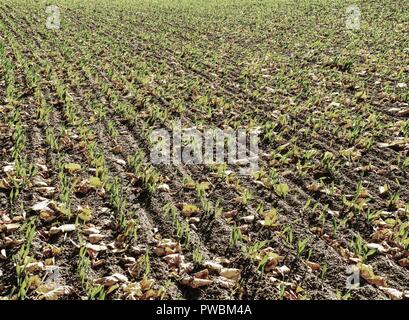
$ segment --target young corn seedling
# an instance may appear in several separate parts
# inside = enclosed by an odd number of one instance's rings
[[[367,222],[371,225],[380,215],[380,213],[376,211],[372,210],[369,207],[366,211],[365,216]]]
[[[163,209],[165,217],[169,217],[167,216],[171,215],[173,221],[177,216],[177,208],[171,203],[166,203],[163,207]]]
[[[10,182],[12,188],[9,193],[9,200],[11,206],[19,196],[21,190],[25,188],[28,184],[29,180],[37,174],[38,170],[32,163],[28,164],[27,157],[22,158],[15,159],[14,166],[14,170],[13,174],[7,173],[7,177]]]
[[[115,129],[115,125],[113,121],[109,121],[107,125],[108,132],[111,137],[112,138],[114,139],[119,136],[119,134],[116,128]]]
[[[214,207],[214,217],[216,218],[220,217],[223,211],[223,209],[220,204],[220,200],[218,199],[215,204]]]
[[[101,300],[105,300],[105,291],[103,285],[94,285],[90,277],[91,269],[91,262],[87,255],[87,248],[83,242],[79,252],[79,256],[77,264],[77,272],[81,282],[83,288],[89,300],[94,300],[96,299]]]
[[[279,288],[279,300],[283,300],[285,295],[286,289],[286,284],[284,283],[280,283]]]
[[[297,258],[301,258],[301,256],[304,252],[307,246],[309,240],[306,238],[307,239],[297,241],[296,250],[297,248]]]
[[[150,259],[148,250],[146,250],[144,256],[144,279],[147,279],[149,275],[151,270],[150,269]]]
[[[388,206],[389,208],[393,208],[395,209],[399,207],[400,197],[400,191],[399,193],[398,191],[391,194],[388,200]]]
[[[193,262],[195,266],[196,267],[200,267],[203,261],[203,257],[202,253],[200,249],[200,247],[195,247],[195,249],[193,251]]]
[[[405,250],[408,250],[409,248],[409,222],[404,222],[406,223],[401,223],[400,227],[399,225],[399,230],[395,233],[394,238],[403,246]]]
[[[160,175],[152,165],[148,165],[150,166],[147,168],[142,176],[142,179],[143,183],[147,190],[150,195],[152,195],[156,192],[157,185],[160,180]]]
[[[107,189],[110,195],[110,202],[112,206],[116,212],[118,216],[118,220],[120,228],[121,231],[125,230],[127,224],[126,217],[126,204],[125,200],[123,196],[123,190],[122,181],[121,181],[116,177],[112,182],[107,185]]]
[[[259,271],[262,273],[266,272],[265,271],[265,268],[269,260],[273,259],[278,255],[275,253],[270,252],[264,255],[264,256],[258,264],[257,269]]]
[[[233,226],[231,232],[230,236],[230,240],[229,242],[231,247],[233,247],[237,246],[240,241],[241,243],[243,239],[242,234],[240,230],[237,226]]]
[[[283,183],[279,183],[279,184],[274,185],[274,190],[275,192],[279,197],[286,198],[289,192],[289,186],[287,184]]]
[[[264,203],[259,203],[256,209],[256,212],[260,215],[262,215],[264,212]]]
[[[60,153],[61,149],[61,147],[58,140],[55,135],[54,132],[53,128],[49,127],[47,128],[46,129],[46,141],[47,145],[52,149],[50,150]]]
[[[29,290],[28,286],[29,282],[29,276],[26,271],[27,266],[31,261],[29,254],[31,246],[35,233],[35,219],[30,219],[22,226],[22,230],[26,229],[25,230],[25,243],[21,247],[17,253],[13,258],[14,263],[16,270],[17,287],[13,289],[12,294],[17,290],[17,298],[23,300],[26,298],[28,290]]]
[[[59,178],[60,186],[60,190],[59,199],[63,205],[63,209],[68,220],[71,218],[71,199],[73,188],[69,177],[66,175],[65,170],[64,164],[60,163],[59,166],[60,167],[58,176]]]
[[[183,235],[184,230],[183,225],[176,217],[174,220],[174,222],[175,234],[178,239],[181,239]]]
[[[219,217],[221,214],[223,210],[223,209],[220,205],[220,200],[217,200],[215,204],[209,200],[205,198],[201,198],[201,206],[207,216]]]
[[[285,238],[284,239],[288,245],[292,248],[293,248],[293,244],[294,238],[292,229],[291,225],[287,225],[283,230],[281,233],[281,236]]]
[[[103,104],[99,104],[93,107],[94,116],[95,115],[97,119],[97,120],[101,121],[105,120],[107,113],[107,111],[104,105]]]
[[[199,198],[201,200],[206,198],[206,186],[203,184],[200,183],[196,185],[196,189],[197,195]]]
[[[19,158],[26,144],[26,140],[25,131],[20,121],[15,126],[14,133],[13,131],[12,139],[14,143],[12,154],[13,159],[15,160]]]
[[[264,240],[266,241],[256,241],[255,243],[244,246],[243,247],[243,252],[245,256],[252,260],[255,260],[259,254],[260,250],[264,248],[267,245],[268,241]]]
[[[318,218],[319,223],[320,221],[321,226],[324,226],[325,225],[328,214],[328,205],[325,205],[321,210],[319,215]]]
[[[322,167],[326,169],[327,171],[331,172],[332,170],[333,163],[334,159],[335,158],[333,153],[329,152],[325,152],[322,158],[321,163]]]
[[[360,234],[358,233],[352,241],[351,240],[350,246],[353,251],[357,256],[361,258],[362,262],[365,262],[371,256],[376,253],[376,249],[370,249],[368,248]]]
[[[252,194],[251,193],[248,189],[244,189],[241,195],[238,199],[241,204],[245,205],[249,204],[249,203],[253,198]]]
[[[402,163],[402,167],[404,170],[408,170],[409,168],[409,156],[407,156]]]
[[[121,230],[124,230],[124,236],[127,238],[133,239],[137,240],[138,230],[138,222],[136,218],[128,220],[126,218],[119,222]],[[131,217],[136,215],[137,214],[133,213],[132,212]]]
[[[326,278],[328,271],[328,264],[326,263],[325,262],[321,269],[321,273],[320,276],[321,280],[324,280]]]
[[[182,239],[183,239],[183,244],[186,248],[189,247],[190,243],[190,231],[189,224],[185,224],[185,229],[184,227]]]
[[[340,291],[337,288],[336,291],[337,300],[349,300],[351,296],[350,292],[348,290],[348,292],[344,294]]]

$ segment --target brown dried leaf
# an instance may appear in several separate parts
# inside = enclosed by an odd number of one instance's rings
[[[321,267],[320,264],[314,262],[308,261],[305,262],[308,267],[313,271],[317,271],[320,270]]]
[[[379,286],[385,287],[387,286],[386,281],[386,279],[380,276],[375,275],[372,266],[363,264],[364,263],[360,263],[359,262],[358,267],[360,271],[360,276],[364,279],[369,283],[376,286],[381,287]]]
[[[402,292],[398,290],[393,288],[381,287],[383,286],[379,287],[382,291],[390,297],[390,299],[395,300],[399,300],[403,299],[403,292]]]
[[[88,241],[89,239],[90,243],[95,244],[99,242],[106,237],[104,236],[106,235],[98,234],[90,234],[88,237]]]
[[[184,256],[180,254],[176,253],[175,254],[171,254],[167,255],[163,258],[169,266],[173,266],[177,267],[182,263],[184,262]]]
[[[210,270],[217,272],[219,274],[221,271],[223,267],[220,263],[209,261],[205,261],[203,264],[204,267]]]
[[[182,210],[182,214],[186,217],[189,217],[200,212],[200,210],[196,205],[190,204],[183,204]]]
[[[87,243],[86,246],[87,249],[97,252],[104,251],[108,250],[106,249],[108,248],[104,245],[99,245]]]
[[[65,295],[69,295],[73,293],[74,291],[73,287],[67,286],[62,286],[58,287],[57,288],[55,284],[45,284],[47,285],[43,285],[38,288],[37,288],[36,292],[41,294],[39,298],[41,301],[41,299],[50,300],[57,300],[61,297]]]
[[[211,280],[198,278],[190,277],[184,277],[181,282],[182,284],[190,287],[195,289],[200,287],[207,286],[213,283],[213,281]]]
[[[162,239],[157,245],[154,251],[158,256],[162,256],[175,253],[180,253],[181,251],[181,247],[179,243],[170,239]]]

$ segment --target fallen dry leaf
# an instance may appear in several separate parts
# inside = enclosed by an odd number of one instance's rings
[[[48,205],[49,205],[51,201],[49,200],[45,200],[38,203],[31,207],[31,210],[36,212],[40,211],[44,211],[48,210],[51,211],[49,207],[48,209]]]
[[[82,167],[81,166],[80,164],[74,163],[69,163],[64,165],[64,169],[71,174],[75,173],[80,171]]]
[[[207,286],[213,283],[213,281],[208,279],[204,279],[191,277],[184,277],[181,282],[182,284],[190,287],[195,289],[200,287]]]
[[[0,180],[0,190],[10,190],[12,188],[9,182],[4,178]]]
[[[254,215],[250,215],[240,218],[240,221],[242,221],[246,223],[250,223],[254,221],[255,217]]]
[[[47,222],[51,222],[56,219],[56,217],[54,213],[54,211],[48,210],[42,210],[39,215],[40,219]]]
[[[175,254],[171,254],[167,255],[163,258],[169,266],[178,266],[182,263],[184,262],[184,256],[180,254],[176,253]]]
[[[116,158],[113,160],[118,164],[122,166],[126,166],[126,161],[122,159]]]
[[[128,278],[125,276],[121,274],[115,273],[117,274],[113,274],[113,275],[95,279],[94,279],[93,283],[102,285],[106,287],[110,287],[113,286],[118,283],[124,282],[128,282]]]
[[[56,192],[56,188],[54,187],[38,187],[34,189],[45,197],[49,197],[55,194]]]
[[[290,273],[291,269],[290,271],[290,268],[284,265],[283,266],[277,267],[277,271],[282,275],[284,275]]]
[[[89,242],[93,244],[95,244],[99,242],[105,238],[105,236],[101,234],[90,234],[88,237]]]
[[[221,271],[223,267],[220,263],[209,261],[205,261],[204,263],[203,261],[203,266],[208,269],[217,272],[219,274]]]
[[[91,220],[92,218],[92,212],[90,208],[91,207],[86,206],[86,207],[79,206],[76,212],[77,215],[82,221],[87,222]]]
[[[31,273],[43,270],[44,268],[44,263],[42,262],[32,262],[27,264],[25,270]]]
[[[404,267],[409,267],[409,258],[403,258],[398,261],[401,266]]]
[[[17,223],[15,223],[5,224],[6,230],[8,233],[13,232],[19,229],[21,225]]]
[[[236,282],[234,280],[228,279],[224,277],[221,276],[214,279],[214,283],[221,286],[223,288],[227,289],[231,289],[235,287],[236,286]]]
[[[157,245],[154,250],[155,254],[159,255],[157,256],[162,256],[175,253],[179,253],[181,252],[181,248],[180,243],[177,242],[170,239],[162,239]]]
[[[389,288],[380,286],[379,288],[385,293],[393,300],[399,300],[403,299],[403,292],[402,292],[398,290],[393,288]]]
[[[196,206],[192,204],[183,204],[182,210],[182,214],[186,217],[189,217],[200,212],[200,209]]]
[[[238,213],[238,211],[236,210],[230,210],[232,211],[224,212],[221,214],[222,217],[227,219],[228,218],[234,218]]]
[[[73,293],[74,291],[73,287],[67,286],[62,286],[56,287],[56,285],[54,284],[46,284],[37,288],[36,292],[40,294],[39,299],[52,300],[57,300],[61,297],[65,295],[69,295]]]
[[[91,227],[85,227],[83,231],[83,232],[85,235],[98,234],[100,233],[100,230],[93,226],[89,226]]]
[[[170,188],[168,184],[162,184],[157,187],[158,191],[163,192],[170,192]]]
[[[241,272],[239,269],[231,268],[222,268],[220,272],[220,275],[228,279],[236,281],[236,282],[239,281],[239,280],[241,276]]]
[[[209,274],[209,273],[208,269],[203,269],[205,270],[202,270],[193,274],[192,276],[195,278],[205,279],[208,278]]]
[[[320,264],[306,260],[308,261],[305,262],[308,267],[313,271],[317,271],[320,270],[321,267]]]
[[[5,249],[1,249],[0,252],[0,259],[5,260],[7,259],[7,254]]]
[[[380,276],[375,275],[372,266],[363,264],[364,263],[358,263],[358,268],[360,271],[360,276],[364,279],[369,283],[376,286],[381,287],[379,286],[386,287],[386,279]]]
[[[382,253],[384,253],[388,251],[385,247],[379,244],[375,243],[368,243],[367,246],[369,249],[373,249],[378,251]]]
[[[86,248],[96,252],[105,251],[108,249],[105,245],[99,245],[87,243],[86,246]]]
[[[49,232],[51,236],[52,235],[53,235],[61,233],[65,233],[72,232],[76,230],[76,226],[73,224],[65,224],[67,225],[62,225],[58,227],[52,227]]]

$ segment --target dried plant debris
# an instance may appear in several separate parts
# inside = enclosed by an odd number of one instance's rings
[[[242,0],[234,1],[173,1],[99,0],[97,7],[85,1],[59,0],[55,7],[61,19],[51,19],[43,1],[0,0],[0,299],[67,300],[246,299],[251,300],[358,299],[385,299],[400,300],[409,299],[409,73],[407,35],[409,28],[407,12],[391,1],[360,1],[353,9],[344,1],[322,0],[319,5],[311,1]],[[356,7],[362,14],[358,17],[347,17]]]

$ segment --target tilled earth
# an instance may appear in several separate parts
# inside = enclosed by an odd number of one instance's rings
[[[209,1],[204,4],[193,1],[75,1],[59,0],[51,10],[43,0],[30,5],[21,0],[3,0],[0,9],[0,298],[7,299],[409,299],[409,79],[409,9],[407,1],[360,1],[360,29],[352,30],[345,26],[347,4],[336,1],[297,2],[289,1]],[[259,169],[248,176],[239,175],[239,164],[189,165],[152,164],[150,132],[155,129],[171,130],[180,119],[184,127],[211,128],[245,128],[259,131]]]

